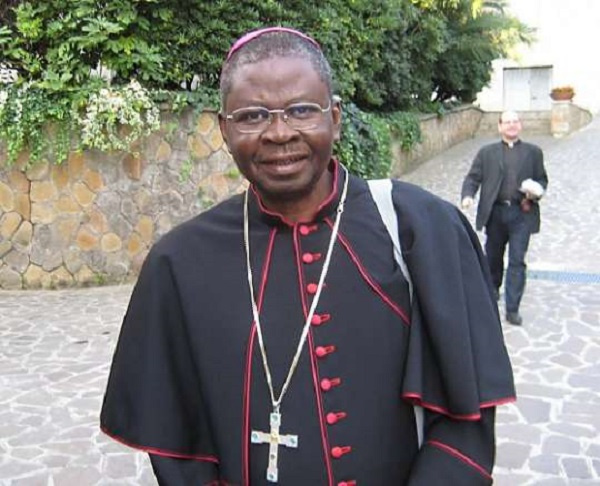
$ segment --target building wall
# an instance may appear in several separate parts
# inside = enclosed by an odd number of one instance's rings
[[[529,47],[520,46],[515,53],[515,59],[494,61],[494,71],[490,86],[482,91],[478,97],[478,104],[484,111],[500,111],[507,108],[503,103],[503,81],[502,71],[504,66],[530,66],[553,65],[553,85],[573,85],[576,91],[575,103],[596,113],[600,111],[600,65],[594,53],[596,48],[600,43],[600,1],[595,0],[509,0],[509,10],[522,21],[528,25],[537,29],[537,41]]]

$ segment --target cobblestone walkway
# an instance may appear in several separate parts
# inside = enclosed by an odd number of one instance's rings
[[[525,325],[521,328],[504,325],[506,339],[513,362],[519,398],[518,402],[498,409],[497,439],[498,448],[495,484],[501,486],[572,486],[600,484],[600,283],[576,275],[600,276],[600,118],[580,132],[560,140],[544,137],[530,139],[544,148],[550,180],[549,190],[543,203],[542,232],[533,239],[529,255],[529,268],[532,273],[522,307]],[[98,430],[98,415],[116,337],[132,286],[119,286],[89,289],[36,292],[0,292],[0,486],[38,486],[155,485],[146,457],[111,441]],[[424,187],[457,204],[461,181],[478,147],[493,139],[475,139],[458,145],[403,178]]]

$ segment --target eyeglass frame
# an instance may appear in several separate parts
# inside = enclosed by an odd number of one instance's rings
[[[233,125],[239,133],[250,134],[260,134],[267,130],[272,123],[275,115],[280,114],[283,121],[288,126],[297,131],[308,131],[318,127],[318,123],[307,128],[299,128],[290,126],[288,122],[290,116],[285,113],[290,108],[296,106],[308,105],[314,107],[318,107],[322,114],[330,112],[333,106],[332,100],[330,99],[327,107],[323,108],[319,103],[313,102],[304,102],[292,103],[282,109],[269,109],[263,106],[250,106],[241,108],[234,110],[230,113],[223,116],[226,121],[232,121],[235,113],[250,109],[258,109],[265,110],[268,114],[267,125],[262,130],[250,131],[242,131],[234,122]],[[339,97],[333,96],[333,102],[335,103],[339,102]]]

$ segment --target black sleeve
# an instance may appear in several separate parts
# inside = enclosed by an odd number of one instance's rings
[[[483,168],[482,161],[482,151],[480,150],[473,161],[469,171],[465,177],[462,187],[461,192],[461,198],[468,197],[474,197],[478,190],[480,186],[483,176],[482,172]]]
[[[481,410],[481,419],[477,421],[456,420],[430,411],[425,411],[426,429],[425,441],[416,459],[412,469],[408,486],[428,486],[436,484],[443,484],[449,486],[486,486],[492,484],[492,471],[495,455],[495,437],[494,433],[495,413],[495,408],[491,407]]]
[[[219,484],[218,479],[218,468],[216,464],[210,462],[159,456],[154,454],[149,454],[150,459],[154,473],[157,479],[159,486],[172,486],[191,485],[206,486]]]
[[[535,171],[533,179],[541,185],[546,191],[548,184],[548,178],[544,164],[544,158],[543,151],[539,147],[535,147],[537,148],[535,169],[533,170]]]

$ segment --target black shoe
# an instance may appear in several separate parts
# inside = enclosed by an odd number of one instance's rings
[[[506,319],[510,324],[519,326],[522,325],[523,320],[521,316],[518,312],[507,312],[506,315]]]

